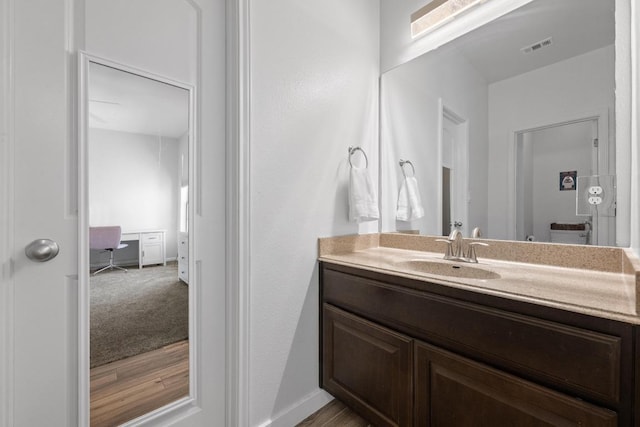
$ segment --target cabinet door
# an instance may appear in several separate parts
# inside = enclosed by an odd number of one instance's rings
[[[143,254],[142,265],[159,264],[164,263],[163,254],[163,248],[162,244],[156,243],[143,243]]]
[[[322,382],[325,389],[379,427],[388,426],[412,426],[412,367],[413,345],[411,339],[324,303],[323,316],[323,371]]]
[[[457,427],[466,426],[599,426],[616,426],[618,422],[616,413],[581,401],[540,386],[424,343],[416,342],[415,355],[415,418],[417,426]]]

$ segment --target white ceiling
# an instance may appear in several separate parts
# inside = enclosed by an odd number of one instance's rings
[[[491,83],[530,71],[614,43],[614,0],[535,0],[530,3],[454,41],[441,49],[453,49],[463,56]],[[89,97],[89,127],[178,138],[188,131],[188,91],[177,87],[112,68],[92,63],[90,70]],[[547,38],[553,37],[553,45],[525,55],[520,48]]]
[[[579,55],[614,43],[615,34],[614,23],[614,0],[534,0],[534,1],[450,43],[444,49],[453,49],[465,56],[474,67],[491,83],[511,77]],[[528,54],[523,54],[520,49],[549,37],[553,38],[553,45]]]
[[[179,138],[188,131],[189,106],[189,92],[185,89],[91,62],[89,76],[89,128],[95,128],[175,138]]]

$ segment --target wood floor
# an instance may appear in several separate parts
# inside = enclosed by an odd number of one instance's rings
[[[296,427],[373,427],[372,425],[355,413],[341,402],[335,399],[297,425]]]
[[[189,374],[188,359],[189,347],[187,339],[153,351],[90,369],[90,386],[91,398],[90,409],[91,427],[107,427],[116,426],[188,395],[188,378]]]

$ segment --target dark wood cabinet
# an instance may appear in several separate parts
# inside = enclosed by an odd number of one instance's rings
[[[321,386],[378,426],[394,425],[405,426],[540,426],[544,425],[625,426],[640,425],[634,416],[637,397],[635,359],[640,335],[631,324],[402,277],[333,264],[321,263]]]
[[[424,343],[416,343],[415,356],[415,426],[455,427],[466,426],[586,426],[613,427],[618,425],[617,413],[570,397],[522,379]]]
[[[409,338],[328,305],[324,305],[323,335],[324,339],[323,358],[324,362],[323,381],[325,389],[364,415],[378,426],[412,426],[413,341]]]

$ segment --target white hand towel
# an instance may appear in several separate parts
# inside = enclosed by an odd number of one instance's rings
[[[406,221],[410,221],[418,219],[424,216],[424,209],[421,202],[417,181],[412,175],[411,177],[406,177],[402,183],[399,193],[398,200],[397,214],[396,215],[397,220]]]
[[[350,173],[349,192],[349,220],[359,222],[375,220],[379,218],[379,212],[377,200],[377,192],[373,185],[367,168],[357,168],[351,167]]]

